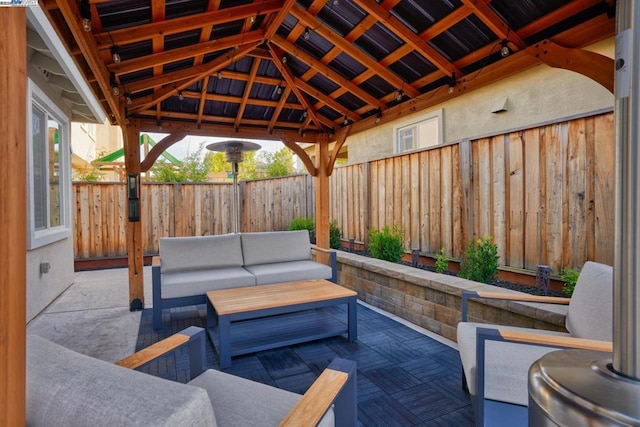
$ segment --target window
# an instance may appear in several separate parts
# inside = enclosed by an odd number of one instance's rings
[[[28,115],[29,119],[29,162],[28,166],[30,190],[29,194],[28,225],[29,229],[28,242],[29,250],[70,236],[70,210],[68,206],[70,198],[70,191],[67,172],[69,159],[68,122],[64,116],[44,94],[30,81],[29,90],[31,103]]]
[[[442,110],[418,118],[410,122],[407,122],[394,127],[396,143],[396,153],[401,153],[422,148],[433,146],[442,143]]]

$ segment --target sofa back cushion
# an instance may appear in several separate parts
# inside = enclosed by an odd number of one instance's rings
[[[35,335],[29,335],[27,339],[27,367],[26,426],[114,426],[137,425],[162,426],[216,426],[216,419],[207,393],[204,389],[166,380],[109,363],[77,353]]]
[[[306,260],[311,259],[311,251],[308,230],[299,230],[297,231],[288,231],[245,233],[241,234],[243,257],[244,255],[244,265],[254,265],[293,261]]]
[[[243,263],[242,247],[239,234],[224,234],[226,235],[206,236],[159,238],[159,249],[161,261],[161,272],[164,273],[224,267],[241,267]]]
[[[572,296],[566,318],[566,327],[573,337],[598,340],[612,341],[613,327],[613,268],[608,265],[587,261],[581,271]]]

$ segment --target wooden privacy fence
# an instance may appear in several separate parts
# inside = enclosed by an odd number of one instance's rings
[[[614,142],[613,113],[609,113],[446,146],[336,169],[331,179],[331,216],[337,220],[344,236],[365,240],[369,229],[400,224],[404,230],[405,249],[419,248],[421,252],[434,254],[444,247],[449,256],[461,258],[469,241],[492,236],[497,246],[501,265],[520,269],[535,270],[538,264],[550,265],[556,274],[565,266],[580,267],[587,259],[609,264],[613,264],[614,198]]]
[[[460,259],[469,241],[491,235],[497,245],[501,265],[534,271],[539,264],[550,265],[556,274],[564,266],[581,267],[586,259],[613,264],[614,192],[614,151],[613,114],[609,113],[471,141],[466,141],[375,161],[335,169],[330,184],[331,218],[337,221],[344,237],[366,242],[369,229],[400,224],[404,230],[404,248],[434,254],[444,247],[447,255]],[[159,237],[219,234],[232,232],[232,185],[223,183],[181,184],[143,183],[141,195],[143,246],[145,254],[157,254]],[[74,183],[75,259],[84,259],[126,256],[126,203],[124,183]],[[242,231],[287,230],[293,218],[314,216],[314,180],[306,174],[281,178],[243,182],[240,186]]]
[[[233,232],[233,186],[227,183],[142,183],[141,188],[141,222],[144,254],[157,254],[159,237],[213,235]],[[127,253],[126,242],[127,202],[124,183],[74,183],[73,188],[75,212],[74,218],[75,260],[125,257]],[[296,175],[276,179],[242,182],[239,187],[241,206],[241,230],[246,231],[267,231],[288,229],[294,217],[313,215],[314,200],[312,178],[308,175]]]

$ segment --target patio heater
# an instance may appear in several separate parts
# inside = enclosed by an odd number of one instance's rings
[[[227,162],[231,163],[232,167],[233,183],[233,233],[239,233],[239,195],[237,178],[238,176],[238,166],[243,160],[244,152],[249,151],[257,151],[262,147],[258,144],[241,140],[228,140],[207,145],[206,148],[211,151],[221,152],[225,152]]]
[[[640,0],[617,0],[615,73],[616,185],[613,310],[613,354],[582,350],[564,350],[547,354],[533,365],[529,373],[529,424],[533,426],[583,425],[596,426],[640,425],[640,324],[640,121],[640,57],[638,46],[640,39]]]

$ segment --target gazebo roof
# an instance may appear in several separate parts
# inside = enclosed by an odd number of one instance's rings
[[[581,72],[608,86],[613,84],[613,70],[608,62],[569,60],[571,50],[614,36],[614,0],[533,0],[529,1],[493,0],[449,0],[427,1],[403,0],[207,0],[83,0],[78,3],[67,0],[47,0],[44,7],[66,44],[75,57],[112,122],[122,124],[127,119],[140,119],[143,131],[171,131],[178,129],[210,135],[242,138],[291,139],[301,142],[315,142],[319,134],[332,134],[346,125],[361,130],[464,93],[542,63]],[[82,16],[88,17],[87,9],[91,11],[91,32],[83,31]],[[119,54],[121,62],[114,62],[113,52]],[[510,55],[500,54],[506,45]]]

